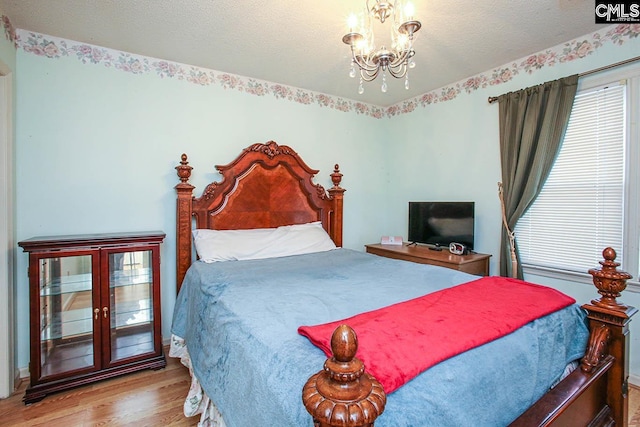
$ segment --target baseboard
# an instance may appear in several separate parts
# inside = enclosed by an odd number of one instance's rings
[[[29,376],[30,376],[28,367],[21,367],[23,368],[19,368],[18,372],[19,378],[20,379],[29,378]]]
[[[630,376],[629,374],[629,384],[637,388],[640,388],[640,376],[631,374]]]

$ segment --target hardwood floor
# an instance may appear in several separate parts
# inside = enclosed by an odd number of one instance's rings
[[[190,380],[187,369],[180,364],[179,360],[167,356],[167,368],[155,371],[149,370],[139,372],[50,395],[41,401],[27,406],[22,401],[26,384],[26,380],[13,396],[0,401],[0,426],[37,426],[60,427],[95,426],[196,426],[199,416],[187,418],[182,414],[183,403],[189,388]]]

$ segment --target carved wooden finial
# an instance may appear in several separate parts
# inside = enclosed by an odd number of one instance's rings
[[[593,283],[598,288],[598,292],[602,295],[601,299],[591,301],[595,305],[614,309],[625,310],[627,306],[615,300],[626,287],[626,281],[633,277],[629,274],[616,268],[621,264],[614,261],[617,255],[613,248],[607,247],[603,252],[604,261],[600,261],[602,268],[589,269],[589,273],[593,276]]]
[[[356,335],[352,328],[347,325],[340,325],[333,333],[331,343],[333,357],[326,360],[323,370],[310,377],[303,389],[302,398],[307,411],[313,416],[315,427],[335,427],[339,426],[360,427],[373,427],[375,419],[383,412],[386,402],[386,395],[380,383],[365,371],[363,362],[355,356],[358,344]]]
[[[340,172],[338,163],[337,165],[336,163],[334,167],[334,171],[331,175],[331,178],[334,185],[333,189],[334,188],[339,188],[341,181],[343,175]]]
[[[189,179],[193,168],[189,165],[187,160],[187,156],[184,152],[181,156],[181,160],[180,165],[176,166],[177,174],[180,179],[182,183],[186,183]]]
[[[349,363],[362,363],[359,359],[355,358],[358,346],[357,337],[354,330],[347,325],[340,325],[333,333],[331,341],[331,348],[335,359],[340,362]]]

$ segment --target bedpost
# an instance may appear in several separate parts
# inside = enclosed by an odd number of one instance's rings
[[[340,187],[341,180],[343,175],[340,172],[338,163],[334,165],[334,172],[330,175],[334,186],[328,190],[333,200],[333,208],[330,223],[331,237],[337,247],[342,247],[343,221],[343,197],[346,190]]]
[[[619,303],[616,299],[626,287],[626,281],[631,279],[631,275],[616,268],[621,264],[614,261],[616,257],[616,251],[609,247],[603,251],[604,261],[600,261],[601,268],[590,269],[589,273],[593,276],[593,281],[602,297],[582,306],[588,313],[591,335],[587,352],[581,363],[582,370],[589,373],[599,361],[603,354],[609,354],[615,357],[613,365],[608,373],[607,384],[607,404],[611,410],[611,414],[616,426],[628,426],[628,386],[629,364],[629,324],[633,315],[637,312],[636,308]],[[608,351],[604,351],[602,347],[608,347]]]
[[[372,376],[366,372],[363,362],[355,356],[358,346],[356,334],[352,328],[347,325],[339,325],[332,334],[331,343],[333,357],[325,360],[324,369],[310,377],[303,388],[302,399],[306,409],[312,415],[315,427],[373,427],[375,420],[384,410],[386,402],[386,395],[380,383]]]
[[[176,166],[177,174],[181,182],[175,186],[177,194],[176,231],[176,271],[177,275],[176,286],[176,292],[179,292],[183,280],[187,270],[191,264],[191,245],[192,201],[192,192],[195,187],[188,183],[191,173],[192,167],[188,165],[187,155],[182,153],[180,165]]]

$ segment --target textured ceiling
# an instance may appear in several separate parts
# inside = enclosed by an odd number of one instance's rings
[[[118,50],[202,67],[302,88],[382,106],[388,106],[499,66],[528,55],[590,33],[602,28],[594,23],[594,2],[588,0],[413,0],[422,27],[414,44],[416,68],[411,70],[409,91],[404,89],[404,81],[388,78],[389,90],[385,94],[380,91],[380,78],[365,84],[365,94],[357,94],[358,80],[349,78],[350,50],[341,40],[349,13],[363,8],[364,0],[326,0],[320,1],[286,0],[273,1],[257,0],[0,0],[0,9],[17,28]]]

